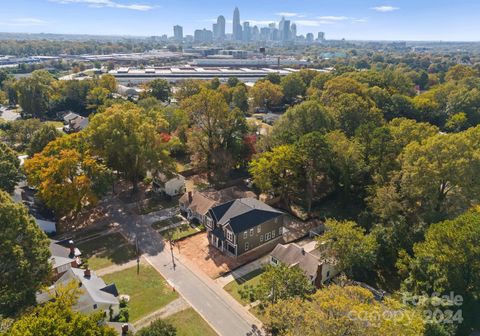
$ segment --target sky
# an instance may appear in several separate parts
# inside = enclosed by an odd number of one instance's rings
[[[231,24],[234,7],[239,6],[241,21],[249,21],[251,25],[266,26],[269,22],[278,21],[284,16],[297,24],[299,34],[326,32],[326,39],[368,40],[480,41],[480,0],[241,0],[52,0],[0,0],[0,32],[11,32],[77,34],[149,36],[166,34],[173,35],[173,25],[178,24],[184,27],[184,34],[192,34],[194,29],[203,28],[211,29],[212,24],[218,15],[224,15],[227,21],[227,33],[231,33]]]

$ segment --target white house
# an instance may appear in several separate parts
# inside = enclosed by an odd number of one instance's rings
[[[92,271],[88,269],[84,269],[69,267],[55,283],[46,290],[37,294],[36,299],[39,304],[49,301],[55,296],[57,286],[65,286],[69,283],[76,282],[80,290],[80,294],[77,302],[73,309],[83,313],[90,313],[98,311],[105,311],[110,318],[117,316],[120,310],[120,306],[119,295],[115,284],[108,285]]]
[[[160,173],[153,177],[153,190],[158,193],[163,193],[169,196],[176,196],[185,193],[186,189],[185,184],[185,177],[179,174],[173,174],[169,176],[165,174]]]

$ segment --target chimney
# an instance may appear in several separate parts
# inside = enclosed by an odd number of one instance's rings
[[[72,259],[75,255],[75,248],[74,241],[72,240],[69,241],[69,245],[70,253],[69,255]]]
[[[91,276],[91,272],[89,268],[87,267],[84,271],[84,277],[86,278],[90,278]]]
[[[128,324],[124,323],[121,328],[123,329],[121,329],[122,331],[122,336],[125,335],[127,335],[129,330],[129,328]]]
[[[193,191],[189,191],[188,194],[188,199],[189,203],[191,203],[193,199],[192,192]]]

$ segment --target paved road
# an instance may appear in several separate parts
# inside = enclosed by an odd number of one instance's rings
[[[0,109],[0,118],[2,118],[7,121],[13,121],[19,118],[20,116],[19,114],[12,110],[6,109],[6,108],[4,109]]]
[[[112,206],[109,214],[120,226],[120,230],[132,241],[136,241],[139,247],[144,253],[145,258],[184,298],[221,336],[240,336],[261,334],[258,329],[262,323],[257,319],[220,287],[216,282],[209,278],[199,270],[188,267],[175,257],[175,267],[173,263],[170,248],[166,247],[160,235],[148,224],[149,220],[143,216],[136,216],[125,213],[120,206]],[[171,213],[169,210],[165,210],[165,214]],[[162,215],[157,213],[156,216]]]

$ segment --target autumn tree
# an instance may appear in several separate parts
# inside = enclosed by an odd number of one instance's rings
[[[20,161],[19,160],[16,153],[5,144],[2,142],[0,142],[0,189],[9,193],[13,192],[17,183],[20,181],[21,177]]]
[[[8,194],[0,190],[0,263],[2,270],[2,275],[0,279],[0,315],[12,316],[26,307],[35,304],[35,294],[45,282],[50,274],[51,267],[49,261],[50,254],[49,249],[49,240],[22,204],[15,203]]]
[[[318,238],[319,243],[323,244],[327,244],[327,255],[337,261],[336,267],[339,271],[344,272],[349,276],[355,278],[365,278],[369,271],[373,269],[376,260],[377,246],[375,238],[371,234],[366,234],[364,229],[358,226],[355,222],[347,221],[338,221],[330,219],[325,222],[326,233]]]
[[[58,138],[47,145],[42,152],[35,154],[32,158],[25,161],[24,167],[29,185],[33,186],[38,189],[38,196],[48,207],[52,209],[59,218],[65,215],[74,215],[84,208],[96,204],[100,196],[104,194],[110,185],[111,172],[89,152],[87,144],[80,133],[67,136]]]
[[[158,319],[152,322],[147,326],[140,329],[136,334],[138,336],[175,336],[177,335],[176,328],[167,322],[164,321],[160,319]]]
[[[371,335],[375,336],[392,335],[412,336],[423,335],[425,328],[424,322],[421,314],[407,307],[396,300],[388,298],[382,301],[377,301],[371,292],[363,288],[355,286],[340,287],[334,284],[318,291],[308,300],[302,300],[297,298],[286,300],[281,300],[275,304],[268,306],[265,312],[265,326],[268,332],[273,335],[312,336],[318,335],[320,330],[323,335],[332,336],[350,335],[355,336]]]
[[[168,126],[167,122],[155,111],[146,112],[134,104],[128,103],[124,104],[116,104],[108,108],[102,113],[97,114],[91,119],[86,136],[93,152],[105,159],[108,166],[112,169],[122,173],[126,179],[132,182],[134,192],[140,178],[146,175],[147,170],[165,172],[173,171],[172,162],[169,153],[170,146],[169,141],[171,137],[165,137],[164,131]]]
[[[67,287],[58,289],[55,299],[44,304],[36,307],[31,311],[20,317],[4,335],[17,336],[33,335],[38,336],[65,335],[86,336],[94,335],[97,336],[114,336],[118,335],[114,329],[106,325],[105,312],[98,312],[91,314],[86,314],[73,310],[72,306],[76,304],[77,298],[81,290],[77,288],[73,288],[73,284]]]
[[[254,86],[250,90],[250,96],[255,107],[259,107],[269,109],[273,106],[280,104],[283,97],[282,88],[276,84],[272,84],[270,81],[266,80],[264,81],[257,81]]]

